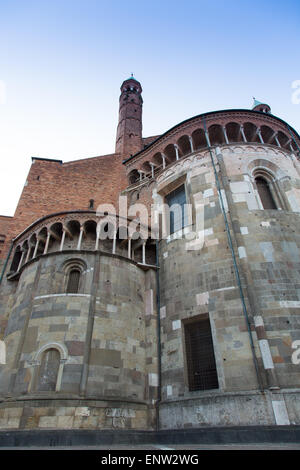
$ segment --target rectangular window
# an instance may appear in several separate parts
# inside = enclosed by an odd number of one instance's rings
[[[170,209],[170,234],[180,230],[187,225],[187,211],[185,206],[186,204],[186,197],[185,188],[183,184],[177,188],[170,193],[166,197],[166,201]]]
[[[211,332],[210,322],[208,318],[199,321],[186,323],[184,327],[186,350],[186,356],[188,373],[189,391],[217,389],[219,387],[215,359],[214,350]]]

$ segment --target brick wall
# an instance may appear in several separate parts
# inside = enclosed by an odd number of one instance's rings
[[[11,223],[13,219],[11,218],[13,217],[4,216],[0,216],[0,271],[4,261],[7,243],[7,235],[10,229]]]
[[[117,204],[119,190],[126,187],[127,181],[121,157],[118,153],[76,161],[63,163],[55,160],[34,159],[25,184],[13,219],[10,217],[10,225],[3,253],[3,257],[8,249],[9,241],[24,230],[28,226],[39,218],[49,214],[62,211],[81,210],[89,210],[89,200],[94,199],[94,208],[103,203]],[[0,221],[0,234],[1,232],[1,219]]]

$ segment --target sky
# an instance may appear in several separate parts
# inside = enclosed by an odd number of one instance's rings
[[[143,86],[143,137],[161,134],[178,123],[193,116],[213,110],[252,107],[253,97],[270,105],[273,113],[287,122],[300,133],[300,0],[271,1],[267,0],[216,0],[212,1],[196,0],[141,0],[134,2],[115,0],[9,0],[0,0],[0,215],[13,215],[30,169],[31,157],[50,158],[68,161],[114,153],[121,83],[133,73]]]

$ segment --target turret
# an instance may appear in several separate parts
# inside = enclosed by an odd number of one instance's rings
[[[254,111],[258,111],[266,113],[271,113],[271,109],[269,105],[265,103],[263,103],[259,101],[254,98],[253,99],[253,103],[252,110]]]

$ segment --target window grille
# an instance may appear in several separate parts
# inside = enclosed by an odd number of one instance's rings
[[[68,282],[67,287],[67,293],[78,293],[79,288],[80,274],[81,274],[79,270],[77,269],[72,269],[69,274]]]
[[[185,324],[185,336],[186,348],[189,389],[190,391],[201,390],[207,390],[219,388],[215,359],[210,323],[209,319],[204,319],[199,321]]]
[[[170,234],[171,234],[181,229],[187,225],[187,211],[185,206],[186,204],[186,196],[184,184],[170,193],[166,197],[166,201],[169,207],[175,209],[170,211]]]

